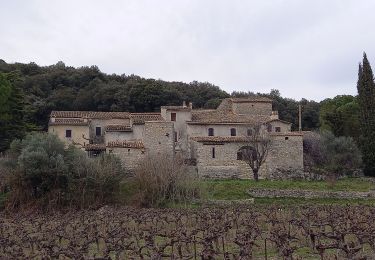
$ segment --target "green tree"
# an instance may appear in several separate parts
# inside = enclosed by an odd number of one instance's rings
[[[360,146],[362,151],[364,166],[364,173],[369,176],[375,176],[375,86],[373,74],[370,64],[365,53],[364,52],[363,58],[363,62],[359,65],[358,80],[357,84],[358,94],[358,101],[360,112]]]
[[[0,73],[0,152],[5,150],[8,148],[11,141],[16,138],[21,138],[25,134],[26,128],[26,124],[24,121],[24,97],[21,90],[17,86],[13,85],[9,79],[10,78],[11,80],[13,75],[8,74]]]
[[[339,95],[331,99],[327,99],[323,100],[320,104],[320,114],[319,118],[321,126],[321,130],[327,130],[333,132],[335,136],[348,136],[353,137],[357,142],[359,139],[359,106],[356,97],[348,95]]]

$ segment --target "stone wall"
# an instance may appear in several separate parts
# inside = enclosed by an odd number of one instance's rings
[[[196,155],[198,171],[199,175],[206,178],[211,178],[215,179],[222,178],[227,178],[248,179],[253,177],[252,170],[246,162],[237,159],[237,153],[240,148],[246,144],[244,143],[226,143],[214,145],[215,144],[205,144],[201,142],[194,142],[195,155]],[[263,165],[259,172],[260,178],[264,178],[266,175],[266,170],[267,166]],[[212,151],[213,147],[215,150],[215,158],[212,158]]]
[[[301,135],[279,135],[274,137],[273,135],[270,149],[267,156],[267,160],[268,174],[267,178],[272,179],[298,179],[298,176],[304,176],[303,161],[303,141]]]
[[[273,189],[252,189],[248,191],[248,195],[255,197],[268,197],[273,198],[282,197],[305,198],[325,198],[348,199],[362,199],[375,198],[375,191],[362,192],[348,191],[324,191],[302,190],[295,190],[287,189],[289,190]]]
[[[251,126],[244,124],[204,124],[200,125],[196,124],[190,124],[187,129],[188,135],[192,137],[197,136],[208,136],[208,129],[213,127],[214,131],[214,136],[231,136],[231,128],[235,128],[236,130],[236,135],[239,136],[247,136],[247,129],[252,128]]]
[[[271,115],[272,111],[272,103],[270,102],[254,102],[248,101],[250,102],[233,102],[232,106],[233,110],[234,113],[239,114],[261,115]]]
[[[146,157],[144,149],[128,148],[119,148],[115,147],[117,148],[108,148],[108,152],[115,155],[119,157],[124,168],[128,173],[134,173],[134,171],[139,164]]]
[[[166,154],[172,156],[174,155],[174,126],[173,122],[155,121],[151,121],[149,122],[145,122],[144,135],[144,145],[148,153],[155,153]]]
[[[192,154],[193,158],[197,160],[197,164],[199,175],[206,178],[234,178],[247,179],[253,177],[252,170],[246,162],[237,159],[237,153],[241,147],[248,145],[246,142],[224,142],[219,144],[198,142],[192,141]],[[302,136],[286,136],[273,136],[268,154],[266,160],[259,170],[259,179],[297,179],[304,178],[306,174],[303,170],[303,157]],[[213,148],[215,151],[215,158],[213,158]],[[286,141],[284,137],[288,137]]]

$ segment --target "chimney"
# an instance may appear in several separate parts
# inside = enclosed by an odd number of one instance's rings
[[[191,103],[190,101],[188,105],[191,110],[193,107],[192,101]]]
[[[185,108],[186,108],[186,101],[183,101],[182,107]]]
[[[51,116],[51,122],[55,122],[55,116]]]
[[[278,111],[272,111],[270,118],[272,120],[279,119]]]

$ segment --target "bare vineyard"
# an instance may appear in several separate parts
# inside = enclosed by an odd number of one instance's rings
[[[66,259],[98,258],[111,259],[306,259],[372,259],[375,251],[375,208],[364,206],[306,206],[292,209],[240,207],[232,208],[209,208],[192,210],[113,208],[106,207],[96,210],[62,213],[0,216],[0,259],[49,259],[53,258]]]

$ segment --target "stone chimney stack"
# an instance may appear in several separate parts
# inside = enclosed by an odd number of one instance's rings
[[[191,103],[190,101],[188,105],[191,110],[193,107],[192,101]]]
[[[186,105],[186,101],[183,101],[182,107],[184,108],[188,107]]]
[[[278,111],[272,111],[270,118],[272,120],[279,119]]]

